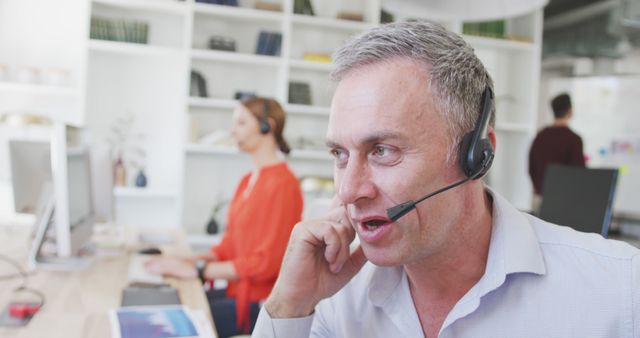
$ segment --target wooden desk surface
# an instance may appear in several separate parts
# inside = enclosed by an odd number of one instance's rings
[[[42,292],[46,298],[45,306],[41,309],[26,327],[14,328],[0,327],[0,337],[13,338],[37,338],[41,337],[58,338],[92,337],[99,338],[110,338],[111,332],[108,311],[119,307],[121,300],[121,293],[127,284],[129,254],[140,248],[130,238],[138,238],[130,231],[125,249],[121,255],[112,257],[96,257],[91,266],[86,269],[71,272],[53,271],[37,271],[29,277],[28,286]],[[25,264],[30,243],[29,235],[30,231],[23,227],[5,227],[0,230],[0,253]],[[185,280],[167,279],[168,282],[178,289],[182,303],[190,308],[204,311],[213,327],[209,305],[201,284],[197,279]],[[183,233],[179,230],[171,230],[171,235],[177,240],[174,244],[158,246],[167,254],[188,254],[190,251]],[[21,278],[0,281],[0,308],[4,308],[13,296],[12,290],[21,284]],[[15,273],[14,268],[4,262],[0,262],[0,275]]]

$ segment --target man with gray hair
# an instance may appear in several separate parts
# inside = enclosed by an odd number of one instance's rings
[[[519,211],[480,180],[490,167],[496,143],[493,122],[494,109],[491,77],[471,49],[460,37],[435,24],[425,22],[394,23],[373,29],[349,41],[334,57],[336,68],[332,75],[337,84],[330,115],[327,144],[336,161],[334,177],[337,194],[333,208],[323,218],[299,223],[292,233],[277,282],[262,309],[253,336],[262,337],[640,337],[640,251],[628,245],[548,223]],[[361,244],[351,252],[349,246],[357,234]]]

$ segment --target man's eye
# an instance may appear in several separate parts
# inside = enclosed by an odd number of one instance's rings
[[[330,151],[331,155],[337,159],[342,157],[346,154],[345,153],[343,150],[339,149],[331,149]]]
[[[389,149],[385,147],[381,146],[375,146],[373,153],[374,155],[379,156],[384,156],[388,154],[389,153]]]
[[[400,153],[397,148],[392,147],[387,145],[377,145],[373,147],[370,153],[370,159],[380,164],[388,165],[392,165],[396,163],[400,160]]]
[[[330,152],[333,157],[334,157],[336,164],[340,165],[345,163],[348,159],[348,155],[345,150],[341,149],[331,149]]]

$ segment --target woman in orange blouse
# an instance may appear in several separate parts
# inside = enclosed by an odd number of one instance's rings
[[[211,248],[209,253],[191,258],[158,257],[148,262],[146,266],[150,272],[178,277],[191,278],[198,276],[204,280],[225,279],[229,281],[225,296],[219,297],[214,293],[209,294],[213,317],[220,337],[249,332],[256,318],[250,318],[250,308],[257,308],[257,304],[268,296],[276,280],[292,228],[301,218],[303,203],[298,181],[287,165],[277,155],[278,150],[288,155],[290,149],[283,137],[285,115],[280,105],[274,100],[254,97],[242,101],[233,113],[233,125],[231,133],[240,151],[249,154],[255,169],[242,178],[230,204],[226,231],[220,244]],[[253,315],[257,317],[257,311],[251,311]]]

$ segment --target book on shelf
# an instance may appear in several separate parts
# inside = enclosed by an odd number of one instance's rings
[[[258,38],[258,41],[256,49],[256,54],[261,55],[279,56],[281,51],[282,34],[277,32],[260,31]]]
[[[209,49],[216,50],[228,51],[232,51],[232,52],[236,51],[236,42],[233,38],[222,36],[211,36],[209,39]]]
[[[496,21],[478,22],[469,22],[463,23],[463,34],[480,36],[496,38],[500,38],[502,39],[506,38],[505,33],[505,20],[494,20]]]
[[[383,9],[381,9],[380,12],[380,22],[381,24],[394,22],[394,15],[390,12],[387,11]]]
[[[192,69],[190,77],[190,97],[208,97],[206,80],[202,74],[197,71],[193,70]]]
[[[255,9],[272,11],[278,12],[282,12],[282,5],[279,3],[263,1],[258,1],[254,4]]]
[[[311,99],[311,92],[309,84],[305,82],[300,82],[291,81],[289,84],[289,93],[288,100],[290,104],[297,104],[310,105],[312,104]]]
[[[314,15],[314,11],[310,0],[295,0],[294,3],[294,13],[297,14],[308,15],[312,16]]]
[[[326,53],[314,53],[308,52],[303,54],[303,60],[307,61],[316,62],[327,63],[331,63],[332,60],[330,55]]]
[[[218,5],[223,5],[237,7],[238,5],[238,1],[236,0],[196,0],[197,3],[213,4]]]
[[[100,40],[120,41],[127,42],[146,44],[148,36],[149,26],[146,22],[135,21],[131,20],[124,20],[107,18],[92,16],[90,26],[90,38]]]
[[[364,15],[361,13],[357,12],[343,11],[339,11],[337,15],[337,18],[343,20],[355,21],[362,22],[364,21]]]

